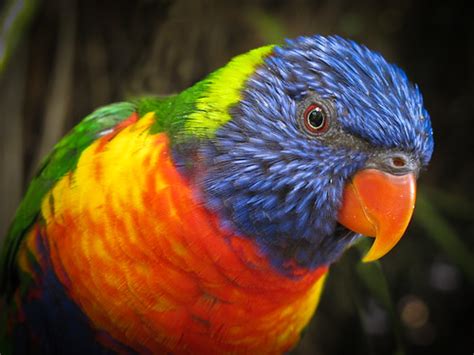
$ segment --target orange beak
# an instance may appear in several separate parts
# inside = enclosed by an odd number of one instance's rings
[[[373,169],[366,169],[358,172],[346,186],[343,193],[342,205],[339,212],[338,221],[350,230],[368,236],[375,237],[375,241],[363,260],[367,262],[376,260],[388,253],[396,244],[405,232],[413,213],[416,196],[416,178],[414,174],[409,174],[398,176]]]

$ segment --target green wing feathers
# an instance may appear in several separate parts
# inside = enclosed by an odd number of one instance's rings
[[[121,102],[99,108],[89,115],[56,145],[50,155],[45,158],[38,170],[37,174],[30,184],[25,196],[16,212],[15,218],[7,234],[0,256],[0,294],[11,292],[18,281],[14,269],[14,263],[18,249],[27,231],[37,218],[43,198],[60,178],[74,169],[83,150],[105,133],[137,111],[136,104],[127,102]]]
[[[5,243],[0,255],[0,293],[10,292],[15,284],[14,261],[24,235],[37,218],[43,198],[59,179],[75,168],[82,151],[102,135],[107,133],[135,112],[141,117],[148,112],[154,111],[158,118],[151,129],[150,133],[166,132],[172,141],[172,145],[183,139],[191,137],[207,137],[212,135],[218,127],[230,119],[228,111],[240,98],[241,89],[250,74],[272,50],[273,46],[266,46],[236,57],[226,66],[177,95],[162,98],[152,97],[141,98],[134,101],[115,103],[98,109],[88,116],[57,144],[51,153],[43,162],[36,176],[30,184],[25,196],[18,209],[14,220],[7,234]]]

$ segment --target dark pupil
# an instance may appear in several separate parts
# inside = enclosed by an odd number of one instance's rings
[[[308,119],[310,125],[314,128],[321,128],[324,123],[324,116],[321,110],[322,109],[317,108],[310,112]]]

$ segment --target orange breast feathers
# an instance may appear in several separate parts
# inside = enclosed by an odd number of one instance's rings
[[[82,153],[75,170],[62,178],[45,198],[41,209],[46,222],[43,228],[49,244],[55,272],[70,296],[80,307],[98,330],[141,352],[212,353],[231,352],[278,353],[286,351],[298,341],[300,332],[310,319],[316,307],[327,268],[310,271],[302,270],[297,277],[290,278],[279,273],[267,260],[250,239],[236,236],[219,228],[218,219],[198,202],[191,188],[172,163],[167,134],[150,134],[149,129],[156,119],[151,112],[137,121],[131,120],[112,135],[102,137]]]

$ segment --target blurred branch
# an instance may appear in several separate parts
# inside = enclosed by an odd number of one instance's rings
[[[16,47],[26,31],[37,7],[37,0],[10,0],[4,4],[4,6],[0,15],[0,76],[3,73],[8,61]]]
[[[23,119],[24,92],[27,57],[27,49],[24,44],[13,55],[14,60],[11,64],[9,69],[4,76],[0,77],[0,110],[0,165],[2,172],[0,175],[0,196],[2,196],[0,203],[0,242],[6,231],[21,197],[23,181],[23,131],[22,133]]]
[[[111,84],[108,72],[107,62],[108,60],[108,56],[102,36],[94,36],[86,44],[84,53],[88,63],[88,70],[90,86],[90,98],[94,108],[105,104],[111,95]]]
[[[414,220],[426,230],[427,234],[450,258],[462,268],[473,284],[474,282],[474,256],[463,242],[454,229],[446,220],[431,202],[427,195],[422,192],[418,194],[417,201],[417,208],[415,209]]]
[[[64,133],[64,123],[67,116],[73,81],[74,55],[75,43],[76,21],[76,4],[74,0],[60,2],[59,17],[60,18],[58,43],[56,51],[54,70],[50,86],[50,91],[46,105],[45,116],[39,148],[32,171],[34,171],[39,164],[40,160],[46,156],[54,145]]]

